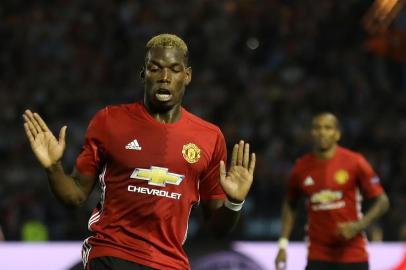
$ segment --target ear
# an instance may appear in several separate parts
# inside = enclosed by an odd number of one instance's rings
[[[192,75],[192,69],[191,67],[187,67],[185,71],[186,72],[185,85],[189,85],[190,81],[191,83]]]
[[[341,132],[339,129],[336,134],[336,141],[338,142],[341,138]]]

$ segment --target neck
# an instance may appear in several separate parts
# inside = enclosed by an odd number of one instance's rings
[[[176,105],[169,109],[170,110],[165,111],[153,110],[155,109],[151,107],[153,106],[149,106],[148,103],[145,103],[147,110],[153,118],[157,120],[158,122],[166,124],[170,123],[174,123],[178,121],[181,115],[181,108],[180,104]]]
[[[326,149],[315,149],[314,153],[318,159],[327,160],[333,158],[334,155],[336,151],[337,145],[334,145],[333,147]]]

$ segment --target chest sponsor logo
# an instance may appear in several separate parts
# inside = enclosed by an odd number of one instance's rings
[[[345,201],[342,201],[343,195],[342,191],[322,190],[318,192],[313,194],[310,198],[311,206],[314,211],[327,210],[337,209],[341,208],[345,206]]]
[[[168,184],[175,185],[179,185],[186,176],[178,174],[168,172],[169,169],[155,166],[151,166],[151,168],[149,169],[136,168],[131,175],[130,178],[135,179],[147,181],[149,185],[155,186],[164,187]],[[133,185],[128,185],[127,191],[157,196],[169,198],[178,200],[181,198],[182,194],[174,192],[169,192],[165,190],[145,187],[140,187]]]
[[[131,175],[130,178],[148,181],[148,184],[151,185],[164,187],[167,185],[165,184],[179,185],[182,181],[184,179],[184,175],[177,174],[168,172],[167,168],[158,167],[152,165],[150,169],[146,169],[136,168]]]
[[[335,182],[341,185],[345,184],[349,179],[349,174],[346,170],[340,169],[342,170],[339,170],[335,173],[334,178]]]
[[[311,176],[307,176],[303,183],[304,183],[304,186],[309,186],[314,185],[314,181],[312,177]]]
[[[192,164],[198,162],[200,158],[200,154],[201,150],[200,149],[197,145],[192,143],[187,143],[189,144],[184,145],[182,149],[182,154],[184,158],[187,162]]]

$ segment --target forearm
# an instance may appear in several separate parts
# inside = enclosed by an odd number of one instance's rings
[[[216,210],[206,224],[216,237],[224,237],[231,233],[237,224],[239,219],[241,215],[241,211],[235,211],[231,210],[223,205],[220,208],[216,209]]]
[[[280,238],[284,238],[289,239],[295,221],[296,213],[296,208],[293,203],[292,203],[287,200],[285,200],[282,207],[282,226]]]
[[[359,221],[361,225],[362,229],[365,229],[386,212],[389,208],[389,200],[386,194],[385,194],[378,196],[373,204],[368,210],[360,221]]]
[[[85,194],[76,181],[73,177],[65,174],[62,164],[59,161],[58,163],[46,169],[46,172],[48,177],[48,181],[51,189],[54,195],[62,202],[67,205],[73,206],[77,207],[82,205],[86,200],[86,196]]]

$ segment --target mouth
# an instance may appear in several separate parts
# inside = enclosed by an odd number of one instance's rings
[[[160,101],[164,102],[168,101],[172,99],[172,95],[169,89],[160,88],[155,92],[155,96],[158,101]]]

